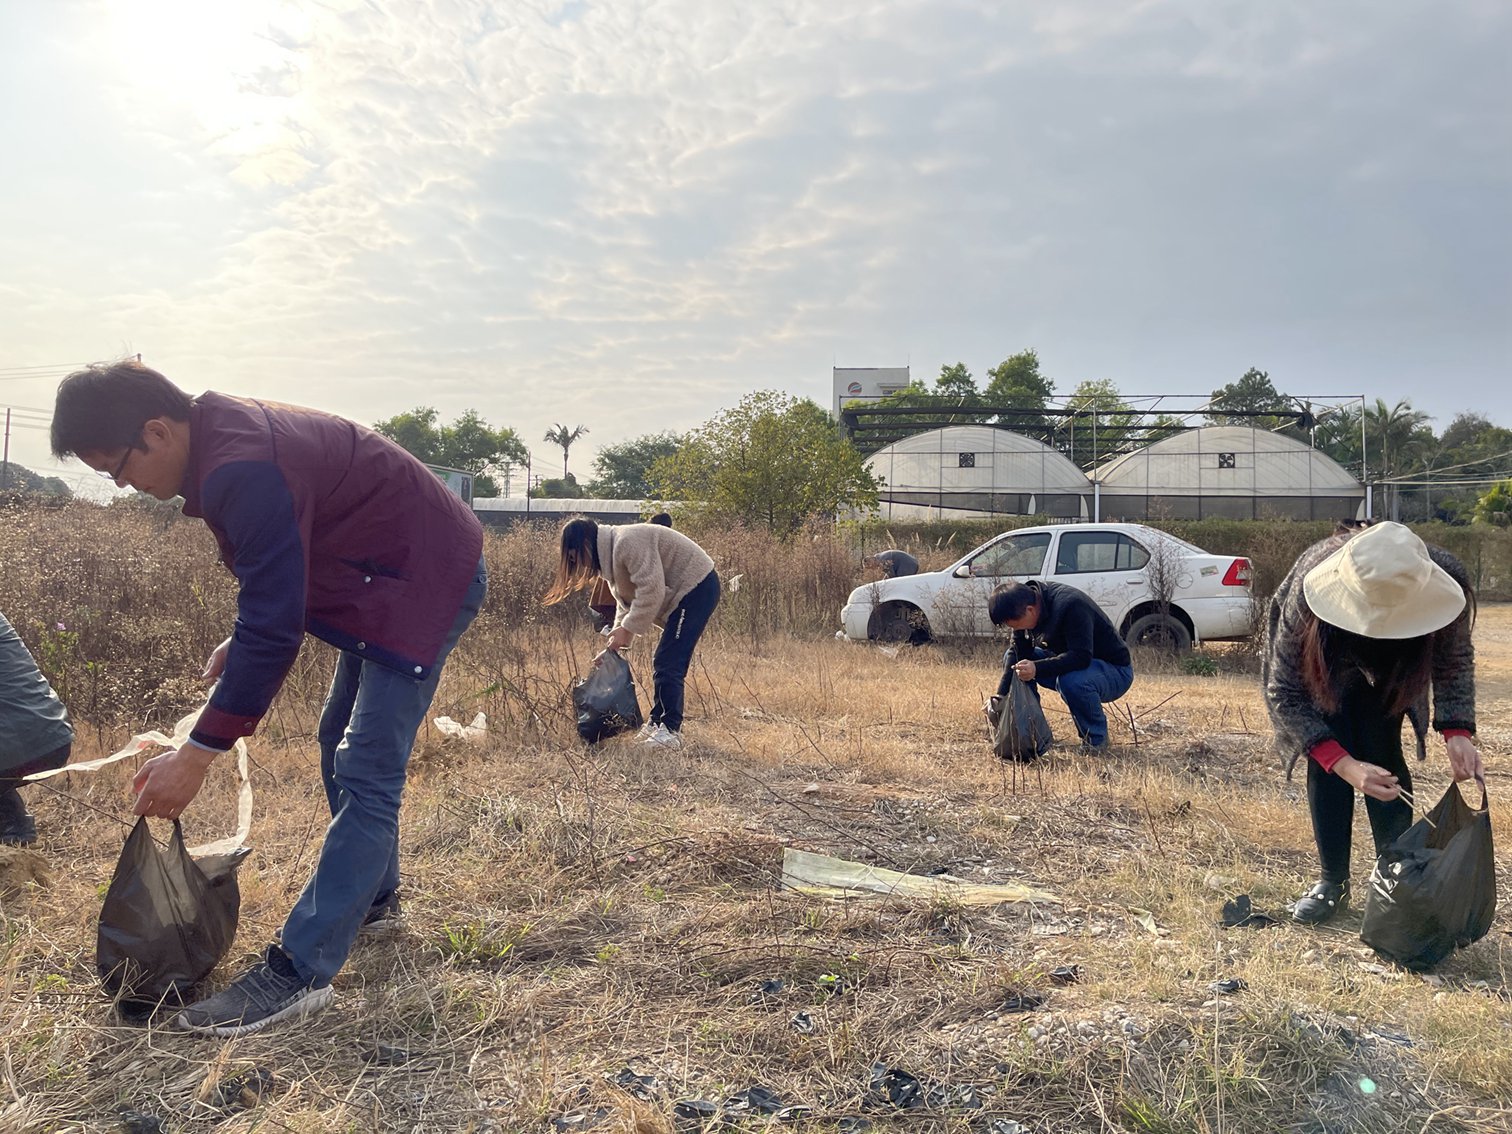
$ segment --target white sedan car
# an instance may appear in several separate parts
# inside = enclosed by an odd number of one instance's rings
[[[854,640],[922,641],[935,636],[988,636],[996,632],[988,616],[988,598],[993,588],[1010,579],[1037,579],[1070,585],[1094,598],[1131,646],[1162,646],[1182,650],[1199,641],[1242,638],[1250,635],[1254,619],[1248,558],[1211,555],[1176,537],[1140,524],[1106,523],[1022,528],[996,537],[941,571],[881,580],[854,589],[841,612],[842,636]]]

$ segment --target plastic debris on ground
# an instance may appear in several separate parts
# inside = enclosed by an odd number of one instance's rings
[[[1068,965],[1054,968],[1047,974],[1049,979],[1053,984],[1064,985],[1079,983],[1081,972],[1079,965]]]
[[[1207,987],[1213,992],[1220,995],[1232,995],[1248,988],[1247,982],[1242,978],[1235,977],[1213,981]]]
[[[661,1092],[661,1084],[654,1076],[636,1073],[633,1068],[627,1066],[615,1075],[610,1081],[636,1098],[646,1102],[654,1102],[659,1100]]]
[[[816,1024],[811,1014],[801,1010],[791,1018],[790,1022],[792,1029],[802,1034],[813,1034],[816,1030]]]
[[[1242,894],[1226,902],[1222,909],[1220,924],[1230,928],[1239,927],[1262,928],[1278,924],[1278,920],[1270,915],[1258,910],[1254,909],[1250,895]]]
[[[786,847],[784,851],[781,882],[784,889],[815,896],[860,898],[887,897],[933,902],[941,900],[971,906],[1011,903],[1060,903],[1060,899],[1050,892],[1015,882],[985,884],[969,882],[950,875],[924,876],[911,874]]]
[[[564,1114],[553,1118],[550,1123],[556,1131],[569,1132],[592,1129],[604,1123],[611,1115],[608,1109],[600,1107],[590,1111],[578,1111]]]
[[[1030,992],[1025,992],[1008,996],[999,1006],[999,1011],[1003,1013],[1018,1013],[1032,1011],[1046,1003],[1048,997],[1042,994]]]
[[[475,715],[470,724],[464,725],[449,716],[437,716],[433,722],[436,729],[448,738],[458,739],[468,743],[479,743],[487,737],[487,719],[485,713],[480,712]]]

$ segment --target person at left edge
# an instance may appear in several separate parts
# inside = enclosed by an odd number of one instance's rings
[[[182,496],[184,514],[205,520],[239,586],[234,632],[211,654],[204,676],[218,681],[186,744],[145,762],[135,780],[137,814],[174,818],[194,799],[214,758],[253,731],[286,677],[307,631],[340,650],[319,728],[322,774],[332,819],[313,873],[265,958],[216,995],[188,1007],[173,1021],[181,1028],[232,1037],[319,1010],[332,999],[331,983],[365,924],[377,928],[398,913],[398,817],[410,751],[449,652],[475,616],[487,592],[480,523],[413,455],[362,425],[318,411],[210,392],[192,398],[155,370],[128,359],[73,372],[59,386],[50,438],[56,456],[76,455],[103,476],[163,501]]]

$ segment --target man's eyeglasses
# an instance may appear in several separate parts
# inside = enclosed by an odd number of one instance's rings
[[[134,444],[128,447],[117,465],[113,471],[96,470],[98,475],[113,482],[118,482],[131,455],[135,448]]]

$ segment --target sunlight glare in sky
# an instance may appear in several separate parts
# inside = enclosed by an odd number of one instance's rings
[[[309,32],[309,21],[295,6],[275,0],[111,0],[101,31],[108,45],[104,57],[115,60],[121,85],[145,103],[142,110],[158,116],[166,110],[191,114],[217,152],[240,158],[254,154],[280,141],[299,102],[301,83],[297,45]]]

